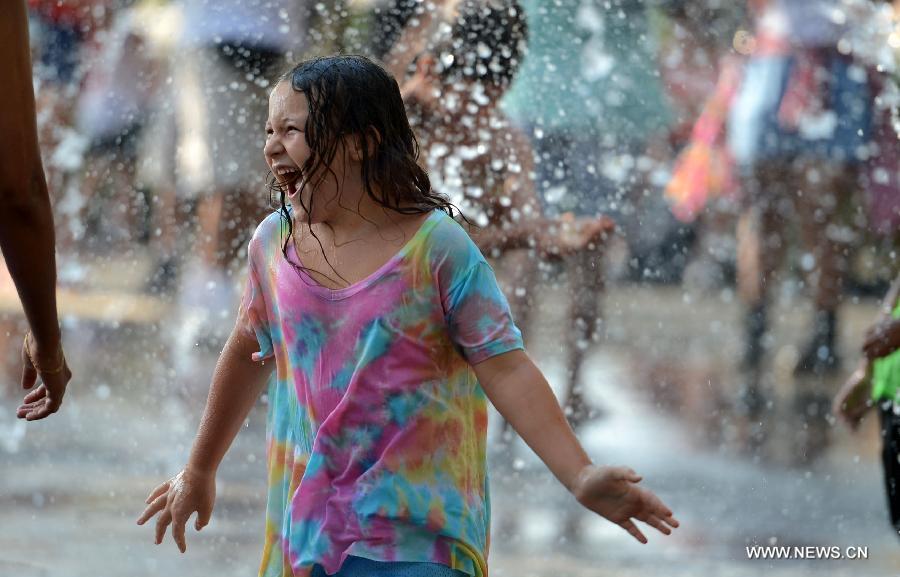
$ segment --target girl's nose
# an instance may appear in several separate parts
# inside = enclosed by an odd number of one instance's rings
[[[277,136],[273,134],[268,137],[265,143],[264,148],[264,154],[267,158],[271,158],[278,153],[283,151],[283,148]]]

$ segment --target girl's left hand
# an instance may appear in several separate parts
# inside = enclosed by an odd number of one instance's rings
[[[634,522],[634,518],[655,528],[665,535],[671,534],[671,528],[677,528],[680,524],[673,516],[672,511],[653,493],[636,485],[642,478],[631,469],[626,467],[598,467],[591,465],[579,474],[572,491],[579,503],[625,529],[641,543],[647,543],[647,539]]]

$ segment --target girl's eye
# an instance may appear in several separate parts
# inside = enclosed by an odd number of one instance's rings
[[[287,129],[288,132],[295,131],[295,132],[300,130],[297,127],[293,126],[288,126]]]

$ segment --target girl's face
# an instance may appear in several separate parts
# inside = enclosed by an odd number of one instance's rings
[[[334,178],[328,177],[317,183],[319,176],[301,174],[300,170],[311,154],[304,132],[308,113],[307,97],[302,93],[293,90],[289,82],[280,82],[270,94],[268,119],[266,123],[266,143],[264,147],[265,160],[276,179],[287,190],[287,200],[293,207],[297,216],[301,221],[315,223],[326,220],[336,204],[338,188]],[[344,167],[335,165],[340,163],[340,153],[330,167],[340,176]],[[303,207],[310,207],[312,196],[315,195],[315,203],[311,215],[307,215]],[[311,182],[316,183],[315,190],[311,186],[302,184]]]

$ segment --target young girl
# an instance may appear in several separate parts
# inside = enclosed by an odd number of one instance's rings
[[[268,446],[269,485],[266,536],[260,575],[343,575],[440,576],[487,575],[489,505],[485,447],[488,397],[579,502],[645,541],[635,518],[666,534],[679,524],[656,496],[636,485],[641,478],[628,468],[594,466],[572,433],[544,377],[528,357],[492,271],[463,228],[454,221],[449,201],[432,191],[426,174],[416,165],[416,146],[396,81],[381,68],[361,56],[338,56],[303,62],[280,80],[270,97],[265,156],[281,192],[281,210],[260,224],[249,245],[249,278],[238,321],[219,359],[204,415],[186,468],[150,493],[139,525],[157,514],[156,543],[160,543],[169,524],[180,551],[185,551],[185,523],[195,511],[197,530],[208,524],[213,507],[216,469],[268,378]]]

